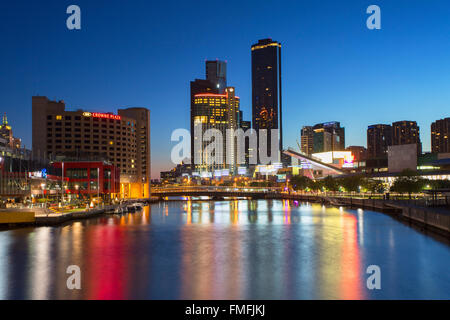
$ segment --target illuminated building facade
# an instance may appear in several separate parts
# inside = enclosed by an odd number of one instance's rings
[[[81,110],[70,111],[65,109],[65,101],[52,101],[42,96],[32,97],[32,136],[33,154],[35,158],[61,161],[66,160],[73,160],[108,161],[120,170],[120,179],[123,191],[121,196],[137,198],[148,197],[150,189],[150,111],[145,108],[132,108],[119,110],[119,114],[90,112]]]
[[[393,132],[393,136],[392,145],[398,145],[417,144],[417,154],[420,155],[422,150],[422,147],[420,137],[420,129],[416,122],[417,121],[400,121],[392,123]]]
[[[64,195],[68,197],[73,196],[79,198],[93,197],[100,196],[104,198],[108,197],[112,198],[120,196],[120,171],[110,163],[102,161],[90,161],[70,162],[56,162],[52,163],[52,166],[60,171],[61,177],[60,175],[61,180],[64,180]]]
[[[206,61],[205,64],[206,75],[206,79],[196,79],[190,82],[190,112],[191,116],[190,120],[191,136],[191,164],[194,164],[194,153],[195,155],[194,146],[194,125],[195,127],[194,119],[194,115],[196,112],[195,95],[200,94],[210,93],[215,94],[224,94],[227,84],[227,79],[226,62],[217,60],[213,61]]]
[[[433,153],[450,153],[450,118],[441,119],[436,121],[431,124],[431,149]]]
[[[221,132],[223,139],[221,144],[217,141],[208,142],[202,141],[194,145],[194,156],[197,152],[197,158],[202,163],[194,163],[193,170],[199,172],[211,172],[224,169],[229,169],[231,175],[237,171],[237,150],[235,140],[227,136],[227,129],[235,130],[239,128],[239,117],[240,99],[235,94],[235,90],[232,86],[225,89],[225,94],[221,94],[203,93],[195,95],[194,104],[191,116],[194,123],[194,130],[201,130],[202,138],[206,130],[211,129],[216,129]],[[208,159],[205,150],[207,146],[214,148],[216,158],[221,159],[220,163],[213,163],[212,159]],[[227,152],[232,160],[230,164],[227,164]]]
[[[345,149],[346,151],[350,151],[354,157],[354,161],[357,162],[361,162],[365,160],[366,160],[367,153],[367,149],[365,147],[361,146],[350,146]]]
[[[14,137],[13,134],[11,126],[8,123],[6,112],[3,116],[2,123],[0,126],[0,137],[3,138],[1,144],[1,145],[5,147],[9,147],[11,149],[20,149],[21,147],[21,139],[17,138]]]
[[[279,152],[278,159],[280,159],[283,148],[282,125],[282,108],[281,63],[281,44],[271,39],[264,39],[259,41],[251,47],[252,73],[252,121],[253,127],[259,135],[259,129],[268,129],[267,148],[269,153],[271,149],[271,129],[277,129],[279,133]]]

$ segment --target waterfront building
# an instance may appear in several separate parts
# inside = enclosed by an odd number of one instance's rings
[[[392,131],[392,126],[385,124],[377,124],[368,126],[367,133],[367,158],[370,159],[387,158],[388,147],[392,145],[392,138],[393,140]]]
[[[120,109],[118,114],[87,111],[79,109],[74,111],[66,110],[64,101],[52,101],[43,96],[34,96],[32,100],[32,141],[34,158],[61,161],[78,161],[82,160],[97,161],[108,161],[120,170],[120,179],[125,197],[141,198],[149,196],[150,186],[150,111],[145,108],[134,108]]]
[[[393,133],[392,138],[392,145],[396,146],[397,145],[417,144],[417,154],[420,155],[422,151],[422,146],[420,138],[420,129],[416,122],[417,121],[408,121],[398,121],[393,123],[392,126]]]
[[[267,149],[269,154],[271,147],[271,129],[277,129],[279,137],[278,158],[280,161],[283,148],[282,106],[281,58],[281,43],[267,39],[263,39],[251,46],[252,82],[252,125],[258,134],[260,129],[267,129]]]
[[[443,119],[437,120],[431,124],[431,151],[434,153],[450,153],[450,117]]]
[[[89,199],[99,197],[106,201],[117,198],[118,199],[122,198],[126,194],[130,194],[132,190],[122,190],[126,187],[131,188],[131,184],[120,184],[120,170],[109,162],[103,161],[68,161],[66,162],[52,162],[52,167],[58,170],[58,175],[60,184],[59,192],[63,197],[64,200],[79,199]]]

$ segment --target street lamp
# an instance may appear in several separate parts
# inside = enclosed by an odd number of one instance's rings
[[[45,183],[41,183],[42,193],[42,197],[44,200],[44,192],[46,185]],[[46,204],[46,202],[43,203]]]
[[[78,201],[79,195],[79,186],[77,183],[75,186],[77,196],[76,197]]]

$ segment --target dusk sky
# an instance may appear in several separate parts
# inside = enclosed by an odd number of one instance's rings
[[[27,147],[31,147],[31,96],[43,95],[56,100],[64,100],[70,109],[80,108],[100,112],[114,112],[123,107],[148,107],[151,111],[152,177],[158,179],[160,170],[167,170],[174,166],[170,161],[170,150],[175,144],[170,141],[171,132],[179,127],[189,129],[190,104],[189,81],[205,77],[205,59],[219,59],[228,61],[228,85],[236,87],[245,120],[251,120],[251,45],[263,38],[271,38],[282,43],[283,118],[285,146],[297,148],[301,126],[337,120],[346,128],[346,145],[366,145],[367,125],[402,120],[415,120],[419,123],[424,151],[430,151],[430,126],[433,121],[450,116],[450,1],[417,0],[275,1],[260,0],[220,1],[105,1],[101,0],[41,1],[4,1],[0,1],[0,73],[1,113],[6,112],[15,136],[20,137]],[[81,7],[81,31],[71,31],[66,28],[66,8],[73,3]],[[382,30],[369,30],[366,26],[366,8],[373,3],[381,7]]]

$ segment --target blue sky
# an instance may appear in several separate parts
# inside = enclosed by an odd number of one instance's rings
[[[63,99],[70,108],[81,108],[93,111],[115,111],[122,106],[148,107],[151,111],[153,177],[158,177],[161,170],[170,169],[171,132],[177,128],[189,128],[189,81],[195,78],[204,78],[204,60],[217,58],[228,61],[228,84],[236,87],[246,119],[251,121],[251,65],[250,46],[259,39],[269,37],[282,43],[284,137],[286,146],[295,147],[302,126],[336,120],[346,127],[346,145],[366,145],[367,125],[402,120],[416,120],[421,127],[421,137],[425,151],[430,149],[430,122],[450,115],[450,2],[445,0],[346,1],[247,1],[115,1],[111,0],[31,1],[18,0],[0,2],[0,89],[1,99],[0,112],[6,112],[16,136],[21,137],[27,146],[31,147],[31,95],[45,95],[52,99]],[[79,5],[82,13],[82,31],[69,31],[66,27],[66,8],[73,3]],[[371,3],[381,7],[382,30],[366,29],[366,9]]]

